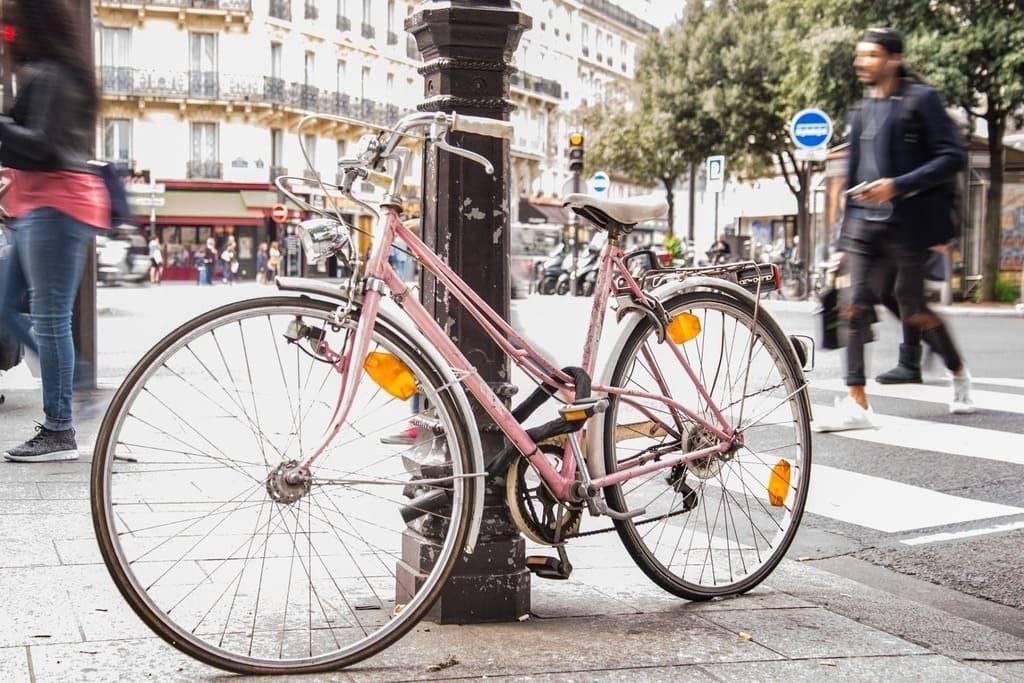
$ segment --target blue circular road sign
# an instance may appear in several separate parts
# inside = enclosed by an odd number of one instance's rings
[[[825,146],[832,136],[833,126],[831,119],[822,110],[810,108],[800,111],[792,120],[790,128],[791,137],[797,146],[804,149],[815,149]]]
[[[593,192],[598,193],[603,193],[607,191],[610,184],[610,177],[606,172],[600,171],[593,175],[590,181],[590,185]]]

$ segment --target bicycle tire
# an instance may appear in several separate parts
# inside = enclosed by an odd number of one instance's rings
[[[672,594],[694,601],[743,593],[759,585],[781,561],[796,534],[802,517],[810,475],[811,453],[810,409],[802,371],[783,332],[765,310],[758,311],[756,334],[752,333],[753,302],[717,292],[703,291],[677,294],[663,303],[671,317],[687,311],[699,317],[703,327],[698,337],[679,347],[729,422],[741,430],[745,444],[730,456],[708,456],[693,463],[660,470],[604,489],[608,506],[620,512],[645,507],[643,516],[614,522],[619,535],[632,559],[654,582]],[[673,454],[685,445],[686,452],[718,442],[709,432],[662,403],[648,401],[642,410],[612,394],[605,421],[604,452],[606,471],[611,474],[653,447]],[[669,394],[714,425],[707,406],[673,355],[657,344],[657,323],[646,318],[633,329],[613,367],[611,386],[636,388],[653,394]],[[744,378],[722,367],[735,357],[749,363]],[[771,501],[772,482],[781,482],[786,474],[781,507]],[[658,433],[649,426],[660,421],[669,426]],[[761,387],[763,395],[749,393],[752,387]],[[654,352],[660,350],[666,362],[659,362]]]
[[[102,557],[121,594],[138,615],[162,639],[199,661],[240,674],[317,673],[345,667],[383,650],[400,638],[428,612],[462,552],[473,510],[472,487],[457,477],[450,481],[450,514],[446,520],[431,512],[417,523],[440,529],[433,567],[424,567],[407,590],[412,597],[401,606],[384,591],[397,588],[402,538],[409,532],[399,515],[380,514],[382,505],[407,503],[405,499],[425,490],[407,473],[407,457],[425,453],[435,459],[416,472],[427,478],[472,472],[472,447],[467,425],[443,376],[413,341],[379,323],[374,330],[374,346],[400,358],[414,374],[440,428],[417,440],[416,451],[400,454],[380,445],[376,435],[393,426],[383,414],[396,412],[402,425],[410,418],[404,403],[383,394],[368,378],[361,382],[358,396],[372,400],[354,405],[346,422],[371,430],[363,434],[353,428],[342,433],[312,468],[324,473],[302,497],[282,503],[281,494],[295,492],[282,485],[271,496],[274,462],[285,462],[319,440],[303,441],[307,426],[320,436],[333,403],[321,405],[321,395],[337,397],[335,380],[340,373],[329,363],[322,366],[301,349],[284,346],[288,371],[278,355],[278,369],[271,353],[286,326],[280,323],[296,320],[332,336],[350,334],[355,321],[332,328],[329,317],[339,304],[289,295],[226,304],[174,329],[138,362],[117,391],[98,431],[91,476],[91,510]],[[208,433],[204,442],[191,438],[190,421],[203,412],[207,386],[186,362],[190,354],[198,360],[213,341],[219,350],[235,336],[242,342],[248,391],[237,391],[236,416],[231,408],[208,408],[219,422],[222,436]],[[173,438],[162,438],[155,426],[150,446],[133,443],[151,430],[143,423],[167,420],[184,432],[181,445],[162,452],[156,449]],[[255,406],[283,389],[298,407],[279,420]],[[259,461],[259,446],[248,451],[249,463],[235,453],[245,453],[245,432],[277,454]],[[187,398],[176,399],[176,376],[191,378]],[[256,491],[252,504],[241,492],[232,495],[235,480]],[[257,377],[262,366],[270,376],[280,370],[280,383]],[[222,365],[229,376],[242,364],[237,358]],[[170,420],[158,407],[183,413]],[[316,369],[321,392],[308,380]],[[268,360],[253,373],[251,359]],[[171,554],[201,537],[178,557]],[[309,397],[297,391],[301,376]],[[295,384],[289,382],[295,357]]]

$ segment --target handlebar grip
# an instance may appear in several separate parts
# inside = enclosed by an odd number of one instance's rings
[[[389,187],[393,181],[393,177],[384,173],[373,171],[368,171],[367,173],[366,180],[375,185]]]
[[[453,112],[450,130],[457,132],[461,132],[487,136],[497,138],[511,139],[515,130],[511,123],[501,120],[475,116],[459,115]]]

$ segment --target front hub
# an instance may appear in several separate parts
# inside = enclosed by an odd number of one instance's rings
[[[271,470],[266,480],[266,488],[272,500],[283,505],[289,505],[297,501],[310,492],[312,480],[310,473],[300,470],[300,464],[296,459],[280,464]]]

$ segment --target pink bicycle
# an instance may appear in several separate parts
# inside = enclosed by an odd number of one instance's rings
[[[485,479],[504,485],[513,518],[530,540],[556,548],[557,558],[531,558],[530,566],[541,575],[565,579],[571,570],[565,545],[581,532],[583,513],[610,518],[631,557],[658,586],[692,601],[742,593],[760,583],[782,559],[798,529],[810,478],[811,436],[802,347],[795,346],[750,292],[777,286],[777,272],[739,264],[705,271],[663,271],[650,252],[623,253],[618,240],[637,223],[663,215],[664,202],[651,198],[617,201],[572,194],[566,204],[608,233],[579,367],[555,368],[493,311],[399,220],[397,194],[407,157],[401,141],[419,134],[429,156],[441,150],[492,171],[487,158],[448,143],[449,132],[511,138],[506,122],[438,113],[416,113],[402,119],[390,133],[364,138],[358,158],[341,163],[342,183],[325,189],[348,196],[360,179],[388,185],[367,255],[356,255],[347,225],[328,212],[300,228],[309,263],[333,257],[352,271],[346,285],[279,277],[279,295],[233,303],[201,315],[170,333],[138,362],[114,396],[97,437],[91,479],[94,525],[104,559],[121,593],[144,622],[169,643],[201,661],[240,673],[309,673],[349,666],[393,644],[427,613],[461,554],[473,551],[480,529]],[[539,387],[512,411],[504,405],[389,265],[388,256],[397,237]],[[468,392],[507,435],[508,447],[484,461]],[[409,398],[419,395],[418,436],[410,446],[380,442],[410,420]],[[619,317],[616,342],[599,370],[597,353],[609,302]],[[522,424],[547,399],[559,402],[558,417],[528,428]],[[404,543],[417,536],[430,540],[429,553],[419,544]]]

